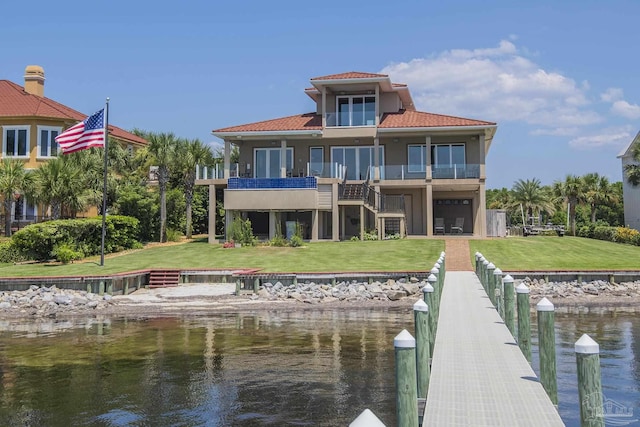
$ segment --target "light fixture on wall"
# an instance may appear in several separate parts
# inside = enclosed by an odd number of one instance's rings
[[[393,143],[398,143],[399,141],[399,139],[397,138],[393,138]]]
[[[359,144],[360,140],[359,139],[355,139],[354,142],[357,144]]]

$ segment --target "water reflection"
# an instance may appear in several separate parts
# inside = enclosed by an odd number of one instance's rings
[[[386,425],[395,425],[395,402],[393,338],[403,328],[412,329],[413,312],[406,310],[321,311],[222,315],[209,317],[116,319],[104,318],[57,321],[51,319],[34,322],[0,321],[0,425],[197,426],[324,426],[347,425],[365,408],[371,408]],[[640,414],[640,315],[627,313],[580,313],[556,315],[556,340],[558,348],[559,412],[568,426],[579,426],[579,414],[574,343],[585,332],[600,343],[603,391],[606,397],[634,411],[636,420]],[[536,322],[533,318],[533,367],[538,368]]]

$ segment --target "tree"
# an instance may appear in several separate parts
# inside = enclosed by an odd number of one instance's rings
[[[72,213],[84,210],[88,205],[84,191],[86,188],[83,181],[83,176],[86,171],[81,170],[79,164],[65,156],[50,160],[34,171],[34,199],[38,202],[51,207],[51,215],[52,219],[59,219],[65,206]]]
[[[572,235],[576,236],[576,206],[584,200],[584,196],[583,189],[584,189],[583,180],[579,177],[575,175],[567,175],[564,181],[555,181],[553,185],[553,192],[555,196],[565,204],[569,204],[569,217],[570,227]]]
[[[555,209],[546,189],[542,186],[540,180],[534,178],[525,180],[520,179],[515,182],[512,188],[512,204],[515,206],[522,205],[527,217],[525,221],[535,215],[539,216],[542,211],[553,215]]]
[[[590,207],[590,215],[591,223],[596,223],[596,218],[597,208],[601,205],[609,206],[611,204],[617,202],[617,197],[613,187],[606,176],[601,176],[597,173],[590,173],[582,176],[583,184],[583,196],[584,200]]]
[[[633,187],[640,185],[640,141],[636,141],[631,150],[632,157],[638,164],[631,164],[625,165],[624,170],[627,180]]]
[[[24,162],[5,158],[0,163],[0,193],[3,198],[3,204],[5,220],[5,236],[11,236],[11,212],[15,194],[31,191],[32,175],[24,168]]]
[[[169,180],[170,166],[173,162],[176,150],[177,140],[173,133],[151,133],[147,138],[149,142],[148,149],[149,153],[153,156],[154,162],[157,167],[157,176],[160,200],[160,242],[166,242],[167,238],[166,229],[167,214],[166,207],[166,198],[167,184]]]
[[[176,153],[176,168],[180,175],[180,183],[183,188],[186,206],[186,236],[189,240],[192,236],[192,206],[196,175],[196,166],[211,163],[213,157],[210,148],[197,139],[192,140],[182,139],[178,141]]]

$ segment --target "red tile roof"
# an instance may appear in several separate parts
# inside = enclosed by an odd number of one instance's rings
[[[57,119],[76,122],[84,120],[87,116],[62,104],[45,97],[41,97],[25,92],[22,87],[8,80],[0,80],[0,118],[7,117],[36,117]],[[109,130],[110,135],[116,138],[140,144],[147,144],[146,140],[134,134],[117,127],[110,125]]]
[[[320,115],[313,113],[307,113],[305,114],[291,116],[230,127],[215,130],[212,132],[251,132],[274,131],[309,130],[322,130],[322,119]]]
[[[389,76],[385,74],[379,74],[360,72],[352,71],[348,72],[323,76],[311,78],[311,81],[316,80],[333,80],[342,79],[375,78],[386,78]]]
[[[424,112],[404,110],[396,113],[385,113],[382,118],[379,128],[399,128],[422,127],[443,127],[466,126],[489,126],[496,125],[496,123],[471,119],[457,117]]]

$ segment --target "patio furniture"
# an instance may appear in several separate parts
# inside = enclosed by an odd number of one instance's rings
[[[443,236],[445,233],[445,227],[444,218],[435,218],[434,234],[438,234],[440,232]]]
[[[450,230],[452,234],[454,233],[461,234],[463,233],[464,217],[460,217],[456,218],[455,223],[456,224],[452,225]]]

